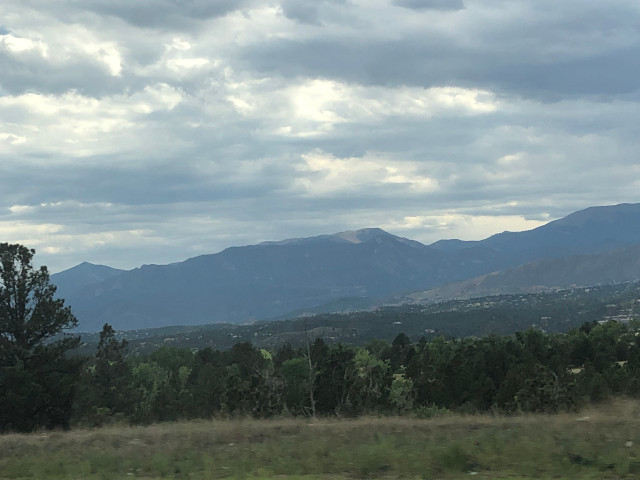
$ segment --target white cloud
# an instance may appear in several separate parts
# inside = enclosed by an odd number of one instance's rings
[[[0,140],[14,148],[4,149],[9,153],[19,154],[30,152],[59,156],[49,161],[67,163],[71,160],[67,157],[80,157],[128,152],[134,149],[146,148],[153,152],[154,147],[145,143],[148,139],[143,118],[156,112],[171,111],[183,100],[183,93],[166,83],[147,86],[143,91],[129,95],[121,95],[99,99],[87,96],[75,91],[70,91],[62,95],[49,95],[29,93],[13,97],[9,96],[0,97],[0,130],[14,130],[12,134],[0,134]],[[163,145],[166,139],[158,139],[157,143]]]
[[[0,235],[6,242],[15,243],[21,243],[31,247],[42,244],[47,238],[64,230],[64,225],[48,223],[28,223],[9,221],[0,221]]]
[[[438,189],[438,180],[420,174],[416,165],[412,162],[400,161],[395,161],[383,155],[368,154],[362,157],[338,158],[321,151],[314,151],[301,156],[305,162],[299,168],[300,176],[295,183],[308,194],[314,196],[325,196],[340,191],[347,192],[351,190],[358,190],[369,186],[378,187],[385,184],[403,184],[420,192],[432,192]]]
[[[8,145],[17,145],[22,144],[26,142],[26,137],[9,133],[4,132],[0,132],[0,144],[4,143]],[[2,151],[1,146],[0,151]]]
[[[104,63],[111,75],[117,77],[122,75],[122,59],[117,45],[113,42],[102,42],[100,43],[88,43],[83,45],[85,51],[92,57],[97,58],[100,62]]]
[[[34,210],[34,206],[24,205],[13,205],[9,207],[10,212],[15,214],[19,214],[27,212],[30,212]]]
[[[205,58],[181,58],[169,60],[167,63],[168,68],[174,71],[178,72],[182,72],[185,70],[197,69],[202,68],[210,64],[209,60]]]
[[[173,49],[181,51],[187,51],[191,49],[191,45],[189,41],[179,38],[175,37],[174,39],[173,37],[171,44],[164,46],[168,49]]]
[[[440,212],[429,215],[409,216],[382,226],[396,232],[400,235],[406,234],[410,237],[428,244],[441,239],[481,240],[494,234],[506,231],[516,232],[533,229],[545,224],[551,219],[547,216],[545,220],[526,219],[523,215],[503,215],[499,214],[485,215]]]
[[[20,54],[24,52],[37,51],[41,56],[46,58],[48,55],[48,48],[47,44],[39,40],[34,40],[26,38],[17,37],[11,34],[7,34],[5,35],[0,35],[0,49],[4,48],[8,51],[15,54]]]
[[[229,85],[231,94],[227,98],[240,114],[260,118],[270,122],[273,133],[287,136],[311,137],[330,133],[344,123],[374,124],[399,118],[425,120],[443,116],[470,116],[494,113],[499,109],[500,103],[491,92],[455,87],[435,87],[426,89],[411,87],[371,87],[317,79],[306,79],[294,85],[282,85],[274,81],[238,82]]]

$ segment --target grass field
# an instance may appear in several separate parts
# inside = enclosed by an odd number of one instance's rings
[[[576,414],[515,416],[444,416],[428,419],[394,417],[346,419],[215,420],[159,424],[146,427],[113,426],[99,429],[40,433],[27,435],[11,434],[0,436],[0,479],[73,479],[176,478],[209,479],[213,478],[298,479],[417,479],[500,478],[576,479],[640,478],[640,401],[619,400],[611,404],[592,408]]]

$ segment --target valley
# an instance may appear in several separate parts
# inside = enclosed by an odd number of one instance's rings
[[[196,350],[207,348],[225,350],[240,342],[251,342],[261,348],[275,349],[287,343],[301,348],[307,340],[321,339],[325,342],[361,346],[374,339],[390,341],[402,332],[415,342],[423,337],[430,339],[440,336],[451,338],[478,337],[494,334],[509,335],[532,328],[551,333],[561,333],[590,322],[602,322],[613,320],[625,323],[640,319],[640,283],[628,282],[613,285],[578,288],[548,292],[521,294],[508,294],[437,302],[381,305],[364,310],[297,316],[241,325],[223,323],[195,326],[182,326],[116,331],[117,338],[128,339],[130,352],[136,354],[149,353],[162,346],[169,346]],[[82,334],[83,344],[78,353],[92,354],[98,342],[98,334]]]

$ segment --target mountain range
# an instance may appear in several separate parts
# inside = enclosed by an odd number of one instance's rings
[[[529,231],[501,233],[480,241],[441,240],[430,245],[390,234],[376,227],[308,238],[292,239],[226,249],[219,253],[200,256],[169,265],[146,265],[129,271],[85,263],[52,276],[52,281],[78,318],[80,331],[98,331],[106,322],[118,329],[137,329],[173,325],[192,325],[223,322],[242,323],[284,316],[290,313],[319,312],[339,305],[341,309],[391,301],[422,302],[444,299],[591,285],[632,280],[640,277],[640,203],[588,208]]]

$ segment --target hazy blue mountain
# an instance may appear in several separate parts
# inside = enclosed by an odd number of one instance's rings
[[[189,325],[220,322],[245,322],[276,317],[292,312],[314,311],[323,304],[340,304],[344,298],[378,299],[402,292],[426,290],[442,285],[461,281],[546,258],[559,258],[582,253],[597,254],[640,242],[640,205],[619,205],[587,209],[531,231],[499,234],[478,242],[442,241],[429,246],[373,228],[344,232],[332,235],[268,242],[257,245],[229,248],[217,254],[205,255],[170,265],[146,265],[130,271],[94,270],[95,266],[84,264],[54,276],[54,281],[80,321],[80,330],[98,330],[107,321],[118,329],[131,329],[170,325]]]
[[[452,299],[463,299],[503,294],[528,293],[551,290],[619,283],[640,280],[640,244],[630,246],[600,254],[578,255],[540,260],[467,280],[441,286],[422,292],[413,293],[405,297],[405,301],[429,302]]]
[[[640,204],[622,204],[613,206],[592,207],[576,212],[532,230],[521,232],[504,232],[479,241],[441,240],[429,246],[442,251],[458,251],[474,247],[486,247],[519,264],[525,261],[543,258],[554,258],[581,253],[597,253],[634,244],[640,242]]]
[[[416,285],[431,287],[441,274],[437,268],[438,252],[419,243],[397,237],[376,229],[305,239],[229,248],[217,254],[201,256],[171,265],[146,265],[95,283],[87,283],[81,288],[69,288],[70,282],[58,283],[60,296],[66,299],[81,323],[81,329],[90,330],[99,329],[106,321],[118,328],[138,328],[164,325],[209,323],[222,321],[243,322],[271,317],[329,302],[344,297],[378,297],[397,291],[414,290]]]
[[[84,262],[62,272],[51,275],[52,282],[57,286],[59,290],[67,292],[79,290],[94,285],[125,272],[125,270],[117,269],[102,265],[98,265],[87,262]]]

